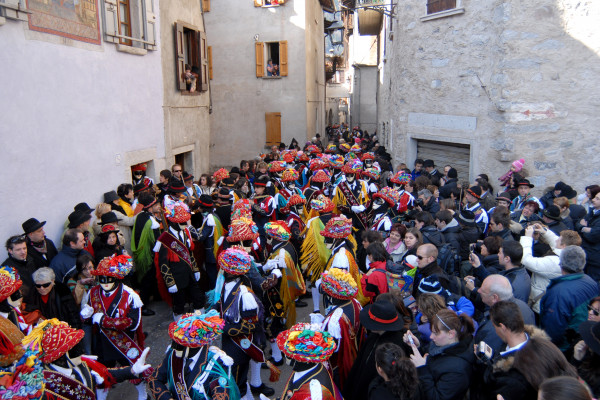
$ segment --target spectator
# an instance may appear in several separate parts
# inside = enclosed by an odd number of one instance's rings
[[[76,210],[70,214],[68,218],[69,222],[67,229],[77,229],[83,234],[84,238],[84,243],[83,248],[91,254],[93,255],[92,236],[89,230],[90,226],[91,216],[89,213],[77,210]]]
[[[503,270],[503,268],[499,262],[498,254],[503,242],[500,237],[491,236],[484,239],[480,247],[480,253],[482,257],[481,261],[483,265],[490,274],[497,274]]]
[[[563,218],[561,216],[561,212],[558,206],[552,204],[544,208],[542,215],[542,221],[546,224],[549,229],[557,235],[559,235],[561,231],[569,229],[563,222]]]
[[[418,193],[418,199],[416,203],[417,204],[415,208],[421,211],[425,211],[431,214],[435,215],[440,209],[439,204],[436,202],[432,192],[427,189],[421,189]]]
[[[554,199],[554,205],[558,206],[560,211],[561,222],[568,228],[566,229],[574,230],[574,223],[571,217],[571,213],[569,200],[565,197],[560,197]]]
[[[377,242],[382,243],[383,239],[381,235],[378,231],[369,230],[363,231],[361,236],[362,240],[362,247],[358,251],[358,255],[359,259],[358,263],[360,270],[366,273],[369,269],[370,262],[367,256],[366,250],[372,242],[373,243]]]
[[[414,168],[411,174],[412,181],[414,181],[423,174],[423,160],[421,159],[416,159],[414,164]]]
[[[496,206],[496,200],[493,195],[493,189],[490,184],[488,180],[482,177],[478,177],[476,180],[477,185],[482,188],[482,193],[479,201],[483,208],[487,211]]]
[[[475,216],[475,221],[477,225],[481,232],[486,232],[488,227],[489,221],[489,217],[486,211],[480,203],[480,199],[482,194],[482,188],[476,185],[470,187],[465,190],[464,195],[465,195],[464,200],[466,203],[464,209],[468,210],[473,212]]]
[[[544,208],[546,208],[553,204],[555,199],[559,197],[565,197],[572,200],[574,202],[577,197],[577,193],[572,187],[560,181],[555,184],[554,188],[546,193],[539,199],[542,204]]]
[[[418,249],[423,243],[423,237],[419,229],[415,228],[409,228],[406,233],[404,237],[404,243],[407,249],[402,258],[404,260],[410,255],[416,255]]]
[[[369,269],[367,273],[363,275],[360,282],[364,296],[369,297],[371,302],[375,301],[378,295],[384,293],[388,292],[386,261],[389,256],[382,243],[378,242],[373,242],[367,247],[366,252],[369,263]]]
[[[582,248],[577,246],[566,246],[560,254],[560,264],[562,276],[552,279],[540,304],[540,320],[541,326],[548,334],[553,342],[564,352],[573,345],[572,341],[578,325],[586,319],[585,311],[590,299],[598,295],[598,285],[593,279],[582,272],[586,262],[586,255]]]
[[[128,217],[133,217],[134,213],[132,208],[132,204],[134,197],[134,193],[132,184],[127,183],[123,183],[118,186],[117,190],[117,194],[119,198],[117,201],[118,203],[125,212]]]
[[[600,187],[596,187],[590,190],[591,207],[588,214],[576,224],[576,229],[581,235],[583,240],[582,247],[585,251],[587,256],[586,273],[592,277],[596,281],[600,280]]]
[[[537,203],[539,207],[539,209],[543,209],[544,207],[540,201],[536,197],[532,196],[530,192],[535,186],[526,179],[522,179],[518,181],[515,181],[518,193],[517,197],[513,199],[510,210],[512,212],[517,211],[523,208],[528,201],[533,201]]]
[[[418,378],[417,371],[412,362],[408,359],[400,346],[392,343],[388,343],[378,346],[375,353],[376,369],[379,376],[369,384],[368,400],[409,400],[415,398],[418,387]]]
[[[600,329],[600,297],[596,297],[591,301],[588,321],[586,321],[579,325],[578,331],[582,338],[574,347],[573,362],[578,371],[580,377],[588,384],[596,398],[600,397]]]
[[[415,227],[420,230],[420,231],[423,236],[423,243],[430,243],[439,248],[444,244],[444,239],[442,234],[436,229],[434,220],[432,214],[428,212],[424,211],[419,211],[415,216]]]
[[[50,267],[54,272],[56,276],[56,280],[61,283],[66,283],[76,272],[76,259],[82,252],[86,252],[84,249],[85,242],[83,233],[78,229],[68,229],[63,236],[63,246],[61,250],[51,262]]]
[[[27,240],[24,235],[18,235],[16,236],[11,236],[6,242],[6,247],[8,254],[8,258],[3,261],[2,266],[8,266],[14,268],[19,273],[20,277],[23,282],[22,289],[21,289],[24,295],[28,293],[33,288],[34,284],[32,277],[32,275],[37,268],[36,267],[33,259],[28,255]]]
[[[91,273],[94,269],[94,258],[88,253],[83,253],[77,257],[76,266],[77,273],[67,281],[67,285],[71,291],[76,304],[79,306],[83,298],[96,283],[94,277]]]
[[[443,210],[436,213],[435,218],[435,223],[437,227],[443,238],[443,242],[448,243],[453,247],[457,254],[461,254],[461,246],[460,242],[461,240],[460,233],[461,229],[459,224],[457,220],[453,218],[453,214],[448,210]]]
[[[36,218],[30,218],[21,225],[27,238],[27,253],[32,259],[35,265],[36,269],[44,266],[48,266],[57,253],[57,250],[52,240],[48,239],[45,235],[44,227],[46,221],[39,222]]]
[[[569,376],[559,376],[545,380],[540,386],[538,392],[538,400],[592,400],[593,398],[588,389],[579,379]],[[599,397],[596,394],[595,397]]]
[[[450,198],[451,192],[453,188],[457,188],[458,182],[458,175],[456,169],[450,167],[448,170],[447,176],[448,178],[444,185],[439,189],[441,198],[446,199]]]
[[[539,204],[532,200],[527,200],[524,204],[522,208],[510,214],[511,220],[521,225],[521,229],[513,231],[520,234],[527,226],[529,224],[533,222],[540,221],[540,218],[538,214],[539,210]]]
[[[460,288],[455,285],[453,280],[449,278],[437,263],[438,251],[436,247],[432,244],[424,244],[418,247],[416,255],[418,260],[418,268],[415,275],[412,294],[416,297],[418,296],[418,288],[421,280],[430,276],[435,275],[437,276],[439,281],[443,288],[448,290],[453,293],[460,293]]]
[[[508,209],[502,206],[497,206],[494,211],[491,217],[489,226],[490,230],[489,235],[492,236],[497,236],[503,239],[503,241],[514,241],[514,239],[509,228],[511,223],[511,220],[508,213]]]
[[[384,240],[383,244],[386,250],[394,263],[400,263],[402,259],[407,250],[404,240],[407,229],[405,225],[398,223],[396,223],[391,226],[390,234],[388,238]]]
[[[435,186],[440,187],[441,185],[441,181],[442,175],[435,167],[434,161],[430,159],[424,161],[423,166],[428,177]]]

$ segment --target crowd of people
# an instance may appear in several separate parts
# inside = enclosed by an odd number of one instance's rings
[[[523,159],[514,161],[506,174],[494,180],[482,172],[471,183],[449,164],[439,171],[434,160],[416,160],[412,169],[403,164],[394,168],[385,147],[357,127],[333,126],[327,129],[328,144],[322,144],[319,134],[301,148],[296,139],[235,167],[204,174],[197,180],[178,164],[160,172],[158,184],[146,175],[145,163],[132,167],[132,181],[103,194],[103,201],[93,208],[80,202],[68,216],[58,246],[44,234],[45,221],[33,217],[23,222],[22,231],[6,240],[8,255],[0,270],[0,396],[13,399],[56,398],[105,398],[114,383],[129,379],[136,387],[139,399],[186,400],[251,398],[255,395],[288,399],[425,399],[591,399],[600,396],[600,185],[589,185],[580,197],[568,183],[559,182],[538,198],[533,195]],[[147,365],[143,316],[155,315],[150,302],[166,301],[174,314],[167,334],[173,339],[160,366]],[[289,359],[294,370],[280,394],[261,379],[261,369],[269,369],[271,382],[278,380],[283,359]],[[299,321],[296,308],[313,306],[309,321]]]

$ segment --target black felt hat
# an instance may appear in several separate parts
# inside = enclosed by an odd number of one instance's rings
[[[30,218],[22,224],[22,228],[23,228],[25,234],[28,234],[34,232],[42,227],[46,224],[46,220],[41,222],[34,218]]]
[[[68,228],[73,229],[71,228],[76,228],[83,223],[91,219],[91,215],[88,213],[81,211],[74,211],[69,215],[68,219],[69,221]]]
[[[388,301],[376,301],[375,303],[365,306],[360,313],[360,323],[367,329],[374,331],[399,331],[403,329],[404,323],[393,304]]]
[[[89,206],[86,202],[80,202],[82,203],[78,203],[74,208],[74,211],[82,211],[88,213],[90,213],[95,210]]]
[[[116,192],[115,190],[104,193],[104,203],[110,204],[111,203],[114,201],[119,199],[119,197]]]

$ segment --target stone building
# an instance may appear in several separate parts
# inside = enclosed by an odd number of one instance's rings
[[[387,10],[393,11],[394,17],[383,17],[379,37],[378,135],[390,148],[396,162],[406,162],[410,167],[416,157],[433,158],[441,168],[449,158],[459,167],[459,178],[473,178],[479,173],[489,173],[493,180],[508,170],[511,162],[519,157],[526,160],[525,167],[537,194],[560,179],[572,183],[580,193],[586,185],[599,182],[600,166],[596,142],[600,116],[597,110],[600,103],[600,32],[596,26],[600,18],[600,3],[592,0],[542,0],[531,2],[511,0],[478,2],[465,0],[408,0],[394,5],[387,1]]]
[[[170,166],[178,159],[195,176],[208,167],[209,120],[209,83],[198,74],[198,90],[193,94],[181,86],[176,61],[206,60],[199,43],[204,29],[199,0],[179,0],[161,1],[153,0],[81,0],[74,2],[38,0],[5,0],[0,2],[0,54],[2,69],[0,76],[0,107],[3,117],[0,125],[2,181],[0,192],[4,211],[0,215],[0,240],[22,232],[21,223],[31,217],[49,221],[45,228],[49,238],[57,240],[62,232],[64,222],[75,204],[84,201],[93,207],[102,200],[102,193],[115,189],[119,183],[131,182],[131,165],[148,162],[148,175],[157,181],[159,171]],[[184,38],[186,47],[181,54],[176,53],[175,32],[178,27],[199,33]]]
[[[210,158],[211,166],[237,165],[240,159],[249,159],[265,151],[265,147],[282,142],[289,144],[293,137],[302,144],[317,133],[323,134],[325,118],[324,25],[322,3],[331,6],[330,1],[292,0],[285,1],[265,0],[245,0],[232,3],[217,1],[212,2],[210,11],[204,14],[211,53],[212,76],[211,85],[212,100]],[[269,63],[277,67],[278,71],[273,70]]]

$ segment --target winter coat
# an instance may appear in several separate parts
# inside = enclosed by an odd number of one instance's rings
[[[561,269],[559,265],[559,260],[560,249],[554,249],[554,251],[559,253],[558,255],[550,255],[542,257],[534,257],[532,253],[533,245],[533,238],[524,236],[519,239],[523,249],[522,265],[531,273],[531,290],[529,300],[529,304],[531,304],[533,309],[536,313],[540,313],[539,303],[549,284],[551,279],[561,276]]]
[[[441,233],[444,239],[445,243],[449,243],[455,250],[457,254],[460,254],[461,249],[460,238],[460,234],[459,236],[461,230],[460,226],[457,221],[453,219],[446,227]]]
[[[482,196],[479,201],[482,207],[487,211],[488,211],[496,206],[496,201],[493,195],[493,194],[488,191],[488,192],[483,193]]]
[[[79,255],[83,253],[88,253],[84,250],[74,249],[68,246],[64,246],[61,250],[53,259],[49,266],[55,273],[55,281],[66,284],[69,279],[76,274],[76,260]]]
[[[481,234],[480,229],[476,226],[470,226],[462,225],[461,228],[462,228],[458,235],[458,238],[460,246],[460,255],[462,260],[465,261],[469,259],[470,249],[469,245],[476,242],[479,238]]]
[[[475,359],[472,342],[472,338],[470,336],[455,344],[444,348],[431,348],[425,365],[417,368],[420,383],[419,387],[422,399],[431,400],[450,400],[454,399],[458,400],[463,398],[469,388]]]
[[[407,251],[405,244],[401,241],[396,248],[391,248],[391,244],[389,242],[389,238],[388,238],[383,241],[384,246],[388,252],[388,253],[393,261],[393,262],[397,263],[401,262],[404,255]]]
[[[562,220],[559,221],[554,221],[548,224],[547,225],[548,229],[549,229],[557,235],[558,235],[563,231],[569,229],[573,229],[568,227],[567,226]]]
[[[368,400],[400,400],[392,392],[387,386],[385,381],[381,376],[377,376],[369,385],[368,394]],[[415,400],[419,398],[419,394],[418,389],[409,400]]]
[[[433,216],[435,217],[435,215],[439,210],[440,212],[440,206],[439,204],[434,197],[431,197],[428,203],[423,207],[423,211],[427,211],[428,212]]]
[[[504,267],[499,264],[499,259],[498,254],[490,254],[492,255],[485,256],[481,261],[483,265],[490,274],[498,274],[505,269],[504,268]]]
[[[370,297],[373,302],[379,294],[388,293],[388,288],[386,270],[386,262],[376,261],[370,263],[369,269],[369,273],[361,275],[361,285],[363,294],[367,297]]]
[[[600,211],[595,215],[593,209],[586,215],[585,219],[587,223],[587,227],[591,228],[591,232],[585,233],[581,232],[582,227],[577,220],[576,223],[576,228],[582,238],[582,242],[581,247],[585,250],[587,263],[586,261],[585,272],[592,277],[596,281],[600,280]]]
[[[440,232],[433,226],[425,226],[420,230],[423,235],[423,243],[425,244],[430,243],[439,248],[440,246],[444,244],[444,238]]]
[[[55,285],[49,294],[48,302],[44,303],[41,296],[37,290],[31,290],[25,299],[24,297],[25,311],[30,312],[38,310],[45,319],[49,319],[56,318],[61,321],[67,322],[72,328],[81,329],[83,324],[79,312],[79,307],[76,303],[74,298],[68,286],[55,280]]]
[[[510,282],[513,289],[514,297],[527,303],[531,289],[531,279],[524,267],[520,266],[507,270],[502,270],[498,272],[498,274],[506,277]],[[482,282],[485,278],[492,274],[483,266],[473,269],[474,276]]]
[[[452,189],[457,188],[458,183],[458,179],[454,178],[450,178],[444,185],[439,188],[439,193],[441,198],[445,199],[451,197],[450,194],[451,196]]]
[[[509,228],[506,228],[501,231],[497,232],[491,232],[487,235],[490,236],[496,236],[500,237],[505,241],[513,241],[515,240]]]
[[[56,256],[58,252],[52,240],[45,238],[46,246],[46,253],[44,254],[36,250],[33,246],[30,240],[27,241],[27,253],[32,259],[35,265],[36,269],[49,266],[50,262]]]
[[[580,323],[586,320],[588,316],[587,307],[589,300],[598,295],[598,285],[592,278],[582,273],[574,273],[558,277],[551,280],[544,296],[542,297],[540,305],[540,320],[541,326],[548,334],[553,342],[563,351],[567,349],[571,344],[567,338],[572,332],[576,332]]]

